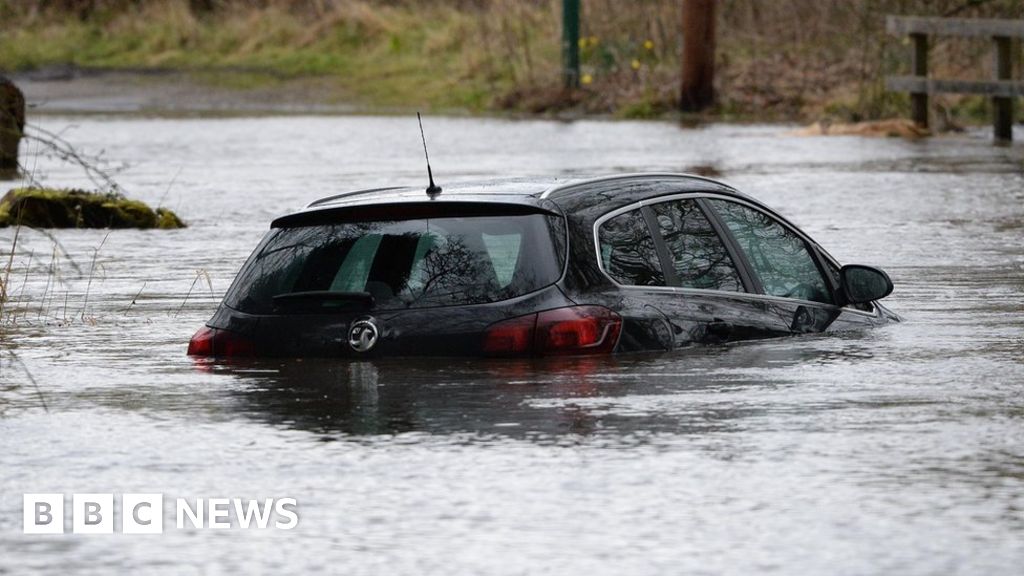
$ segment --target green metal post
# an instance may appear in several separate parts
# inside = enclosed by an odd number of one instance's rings
[[[574,89],[579,87],[580,73],[579,41],[580,37],[580,0],[563,0],[563,72],[566,89]]]
[[[912,69],[914,76],[926,79],[928,75],[928,56],[929,48],[927,34],[914,33],[909,35],[913,42]],[[917,125],[927,128],[929,124],[929,110],[928,101],[930,96],[926,93],[911,93],[911,105],[912,119]]]
[[[1014,103],[1015,97],[992,97],[993,108],[994,136],[996,140],[1008,142],[1012,141],[1013,131]],[[1011,79],[1012,68],[1011,63],[1011,39],[1007,37],[994,37],[995,47],[995,79],[999,81],[1006,81]]]

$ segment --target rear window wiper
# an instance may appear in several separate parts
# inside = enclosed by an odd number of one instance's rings
[[[303,291],[284,293],[273,296],[274,307],[313,307],[319,310],[324,308],[345,307],[337,305],[352,304],[365,309],[372,309],[376,303],[372,294],[368,292],[344,292],[324,290],[317,290],[313,291]]]

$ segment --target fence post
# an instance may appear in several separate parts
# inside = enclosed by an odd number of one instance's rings
[[[928,78],[928,35],[919,33],[911,33],[910,37],[913,43],[912,70],[913,75],[923,78]],[[912,120],[917,124],[926,129],[929,125],[929,116],[928,103],[929,97],[927,93],[911,93],[911,104]]]
[[[22,93],[13,82],[0,75],[0,177],[16,174],[18,167],[18,153],[20,141],[23,135],[25,119],[25,100]]]
[[[1012,132],[1014,116],[1014,98],[993,96],[992,100],[993,108],[994,136],[996,140],[1012,141]],[[1011,41],[1009,37],[995,37],[995,59],[994,66],[995,80],[1011,80]]]
[[[580,73],[579,43],[580,35],[580,0],[563,0],[563,37],[562,41],[563,55],[563,74],[566,89],[574,89],[579,87]]]

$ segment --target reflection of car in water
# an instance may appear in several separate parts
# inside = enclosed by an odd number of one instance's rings
[[[318,200],[303,210],[277,219],[238,275],[212,319],[192,339],[188,353],[199,356],[298,356],[353,357],[405,355],[487,355],[504,356],[584,354],[670,349],[691,345],[871,326],[898,319],[876,301],[891,293],[892,285],[883,271],[864,266],[841,266],[808,237],[767,207],[719,182],[687,175],[639,174],[564,183],[549,181],[513,181],[455,185],[431,197],[416,188],[397,188],[359,191]]]

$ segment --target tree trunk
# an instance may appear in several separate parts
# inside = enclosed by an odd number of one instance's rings
[[[216,7],[215,0],[189,0],[189,6],[193,14],[202,15],[213,12]]]
[[[0,76],[0,173],[9,173],[16,172],[18,168],[18,151],[25,124],[25,101],[22,92],[7,78]]]
[[[683,0],[682,19],[683,51],[680,109],[685,112],[696,112],[706,109],[714,103],[714,74],[716,27],[716,0]]]

